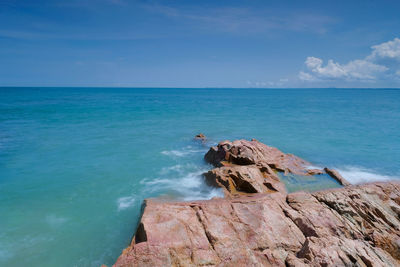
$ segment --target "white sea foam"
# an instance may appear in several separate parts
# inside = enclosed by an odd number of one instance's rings
[[[159,177],[155,177],[144,179],[139,183],[143,184],[146,192],[151,195],[165,194],[166,197],[170,196],[175,199],[182,200],[192,200],[209,199],[215,197],[223,197],[223,190],[219,188],[214,188],[207,185],[202,174],[210,169],[205,165],[200,166],[192,162],[185,163],[185,158],[190,159],[192,155],[203,154],[207,151],[208,147],[201,147],[188,145],[178,149],[161,151],[161,154],[168,156],[174,159],[179,158],[179,164],[171,166],[167,166],[162,168],[159,173]]]
[[[316,169],[320,170],[324,168],[318,167],[320,166],[309,165],[305,167],[307,170]]]
[[[171,150],[169,151],[164,151],[160,152],[164,155],[171,156],[179,157],[182,157],[188,154],[188,152],[187,151]]]
[[[380,174],[379,175],[376,171],[361,167],[351,166],[345,166],[341,168],[337,168],[337,169],[341,175],[351,183],[353,184],[357,184],[369,182],[380,181],[386,181],[391,180],[400,179],[400,177],[395,176],[391,176]]]
[[[173,157],[183,157],[191,154],[198,153],[203,153],[207,151],[203,149],[193,149],[192,146],[188,146],[181,150],[166,150],[161,152],[161,154]]]
[[[189,201],[187,200],[192,200],[209,199],[213,197],[222,197],[223,193],[221,189],[207,186],[202,175],[208,169],[199,169],[193,172],[182,172],[182,175],[177,177],[168,178],[164,177],[148,180],[144,180],[140,183],[145,184],[146,191],[153,193],[159,191],[163,192],[167,191],[174,192],[174,196],[175,194],[178,199]]]
[[[197,172],[193,172],[187,173],[183,176],[176,179],[168,178],[160,178],[149,181],[145,181],[146,186],[147,185],[162,185],[166,187],[175,188],[192,188],[200,186],[202,182],[201,179],[201,175],[204,171],[195,171]]]
[[[210,190],[206,192],[202,192],[198,191],[196,192],[192,192],[193,194],[183,197],[184,202],[185,201],[198,200],[205,200],[210,199],[214,197],[224,197],[224,194],[221,188],[211,188]]]
[[[135,202],[135,198],[131,196],[127,196],[129,197],[122,197],[117,200],[118,207],[118,211],[120,211],[128,208],[132,206]]]
[[[162,174],[166,174],[172,172],[181,172],[183,168],[183,166],[179,164],[177,165],[176,165],[168,167],[163,167],[160,172]]]

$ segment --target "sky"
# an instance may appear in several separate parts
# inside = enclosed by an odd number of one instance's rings
[[[68,1],[48,0],[0,0],[0,86],[91,86],[122,87],[179,87],[300,88],[305,87],[400,88],[400,1],[357,1],[325,0],[313,1],[221,0],[132,1],[124,0],[72,0]]]

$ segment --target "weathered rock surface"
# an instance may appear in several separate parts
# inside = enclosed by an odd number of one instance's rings
[[[341,185],[346,186],[351,185],[348,181],[341,176],[336,170],[330,169],[326,167],[325,166],[324,171],[340,183]]]
[[[205,156],[206,161],[218,167],[229,164],[242,165],[248,165],[257,164],[270,166],[272,169],[283,172],[289,172],[301,175],[307,175],[307,171],[306,167],[312,164],[292,154],[286,154],[276,148],[268,146],[254,139],[250,141],[245,140],[227,141],[220,142],[217,146],[210,149]]]
[[[276,174],[268,167],[263,168],[255,165],[250,165],[246,166],[225,166],[213,169],[204,174],[207,183],[210,185],[222,187],[225,191],[227,196],[234,196],[242,194],[255,193],[285,192],[285,187]]]
[[[226,197],[234,197],[241,194],[258,193],[268,193],[276,191],[282,192],[286,192],[285,186],[279,179],[276,172],[291,173],[301,175],[318,175],[327,173],[342,185],[351,185],[337,171],[328,168],[322,169],[310,169],[311,163],[291,154],[286,154],[276,148],[268,146],[254,139],[250,141],[245,140],[227,141],[220,142],[217,146],[211,147],[205,156],[205,160],[217,167],[204,174],[207,182],[212,185],[223,187]]]
[[[215,199],[207,201],[172,203],[163,203],[151,200],[146,201],[146,207],[135,237],[116,262],[115,266],[286,266],[400,266],[400,183],[377,183],[323,191],[311,194],[302,192],[287,195],[282,193],[258,194],[231,199]]]
[[[114,266],[400,266],[400,183],[395,182],[379,183],[351,186],[336,171],[329,169],[309,169],[310,163],[290,154],[285,153],[256,141],[237,140],[233,142],[225,141],[214,147],[206,154],[205,159],[217,167],[204,175],[207,183],[224,188],[226,197],[204,201],[182,202],[160,202],[156,200],[146,200],[144,212],[134,237],[129,247],[125,249]],[[346,187],[311,193],[299,192],[288,194],[276,173],[278,171],[303,175],[316,175],[327,172]]]

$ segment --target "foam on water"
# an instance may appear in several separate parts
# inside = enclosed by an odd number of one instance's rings
[[[163,167],[160,172],[162,174],[166,174],[170,172],[181,172],[183,167],[181,167],[183,166],[179,164],[177,165],[176,165],[168,167]]]
[[[208,150],[202,149],[195,149],[191,146],[186,146],[186,147],[180,150],[166,150],[161,152],[161,154],[173,157],[183,157],[192,154],[199,153],[203,153],[207,151]]]
[[[168,156],[171,156],[182,157],[188,154],[189,153],[185,151],[171,150],[169,151],[163,151],[160,153]]]
[[[312,165],[310,165],[305,167],[307,168],[306,169],[308,170],[317,169],[319,170],[324,169],[318,166]]]
[[[379,174],[373,170],[368,169],[363,167],[351,166],[345,166],[341,168],[337,168],[337,169],[342,176],[351,183],[353,184],[357,184],[371,182],[382,181],[386,181],[400,179],[400,177],[387,175]]]
[[[131,196],[126,196],[128,197],[120,197],[117,201],[118,211],[120,211],[128,208],[133,206],[135,202],[135,198]]]
[[[190,200],[197,200],[210,199],[214,197],[223,197],[223,193],[222,189],[218,188],[211,187],[206,184],[204,178],[202,174],[208,170],[207,168],[201,168],[197,167],[197,170],[193,171],[183,170],[179,169],[181,174],[177,177],[169,175],[166,177],[162,177],[151,179],[146,179],[141,182],[144,186],[145,190],[153,193],[158,192],[168,192],[173,199],[189,201]],[[170,170],[176,170],[172,165]],[[165,174],[165,172],[161,171],[160,174]]]

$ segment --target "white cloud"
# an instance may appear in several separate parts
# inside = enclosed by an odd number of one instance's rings
[[[380,74],[388,70],[388,68],[384,66],[375,64],[371,62],[364,60],[357,60],[351,61],[346,64],[340,64],[332,60],[328,60],[328,63],[323,67],[323,60],[313,57],[308,57],[305,63],[309,71],[313,73],[300,72],[299,77],[301,79],[310,81],[316,78],[325,79],[334,79],[357,80],[374,80]]]
[[[393,39],[395,40],[390,41],[377,45],[371,47],[373,50],[370,56],[367,57],[368,59],[373,60],[379,58],[385,59],[386,58],[391,59],[395,59],[400,60],[400,39],[398,38]]]
[[[353,78],[362,80],[375,79],[381,74],[390,69],[385,66],[381,65],[380,65],[370,62],[366,60],[354,60],[345,65],[344,68],[348,75]]]
[[[330,81],[334,80],[351,81],[357,81],[368,82],[377,80],[383,78],[393,77],[393,73],[400,76],[400,69],[396,72],[381,64],[382,61],[379,61],[380,64],[377,63],[378,59],[396,59],[400,60],[400,38],[395,38],[395,39],[378,45],[372,46],[372,53],[363,59],[356,59],[344,64],[341,64],[331,59],[324,65],[322,59],[315,57],[308,57],[305,61],[306,71],[299,71],[298,78],[303,81]]]
[[[308,68],[312,69],[316,68],[321,67],[321,66],[323,62],[321,59],[314,57],[307,57],[306,61],[305,63]]]
[[[313,81],[317,79],[312,75],[308,73],[301,71],[300,72],[298,76],[300,80],[305,81]]]

